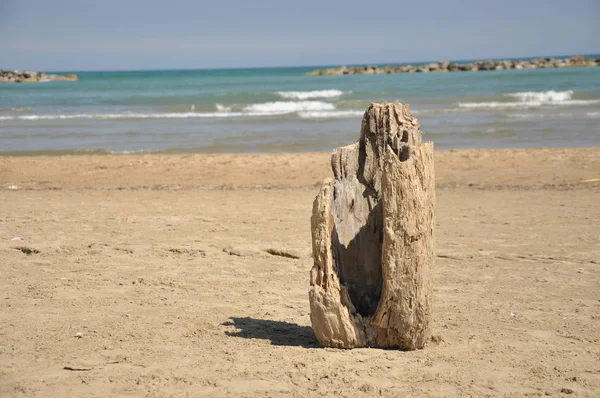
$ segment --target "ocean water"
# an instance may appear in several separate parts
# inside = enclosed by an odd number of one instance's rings
[[[517,147],[563,147],[600,146],[600,67],[471,72],[311,77],[306,74],[311,68],[286,68],[109,72],[78,72],[79,82],[50,82],[34,84],[0,84],[0,154],[122,153],[145,152],[177,153],[276,152],[329,151],[335,147],[352,143],[358,138],[362,114],[371,102],[398,101],[411,104],[411,110],[420,121],[425,140],[434,141],[437,149]]]

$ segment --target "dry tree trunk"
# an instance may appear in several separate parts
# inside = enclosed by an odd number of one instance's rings
[[[333,179],[325,180],[314,202],[311,222],[314,265],[311,271],[309,296],[312,327],[319,341],[325,346],[342,348],[369,347],[394,347],[409,350],[423,348],[430,334],[432,296],[432,282],[431,269],[434,257],[434,240],[433,233],[435,190],[434,181],[433,143],[423,143],[418,122],[409,112],[409,106],[398,103],[385,104],[372,104],[364,114],[359,141],[355,144],[335,149],[332,158]]]

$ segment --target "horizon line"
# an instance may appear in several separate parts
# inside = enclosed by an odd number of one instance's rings
[[[335,64],[322,64],[290,65],[248,66],[226,67],[195,67],[173,68],[159,68],[111,69],[74,69],[34,70],[38,72],[51,73],[86,72],[151,72],[174,71],[200,71],[233,70],[264,69],[295,68],[321,68],[345,66],[386,65],[425,64],[435,62],[443,62],[440,60],[429,60],[425,61],[386,62],[337,63]],[[482,58],[464,59],[442,60],[445,62],[469,62],[493,60],[515,60],[541,58],[562,58],[578,56],[590,57],[591,56],[600,56],[600,52],[593,52],[591,53],[550,55],[539,55],[515,57],[494,57]],[[31,69],[24,69],[16,68],[8,69],[0,68],[0,71],[10,71],[14,70],[25,71],[35,71]]]

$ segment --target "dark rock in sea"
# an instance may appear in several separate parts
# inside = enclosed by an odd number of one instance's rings
[[[0,70],[0,82],[17,83],[29,83],[33,82],[56,81],[77,81],[79,77],[75,74],[63,75],[47,74],[42,72],[26,71],[22,71],[16,70],[10,71]]]
[[[434,62],[416,67],[411,65],[403,65],[378,67],[374,65],[369,65],[362,67],[349,67],[331,68],[320,70],[313,70],[307,74],[311,76],[325,76],[355,74],[376,74],[440,72],[477,71],[516,70],[525,69],[548,68],[587,67],[600,65],[600,58],[596,59],[591,59],[581,56],[576,56],[564,59],[557,59],[550,57],[534,59],[530,61],[519,60],[477,61],[465,64],[458,64],[445,61]]]

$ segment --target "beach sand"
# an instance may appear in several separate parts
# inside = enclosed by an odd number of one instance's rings
[[[159,155],[36,157],[0,157],[0,396],[343,396],[559,396],[568,394],[595,397],[600,393],[600,148],[437,151],[435,157],[437,180],[435,289],[433,339],[423,350],[412,352],[375,349],[338,350],[319,347],[311,330],[307,292],[311,261],[310,220],[312,202],[324,177],[330,176],[329,154]]]

